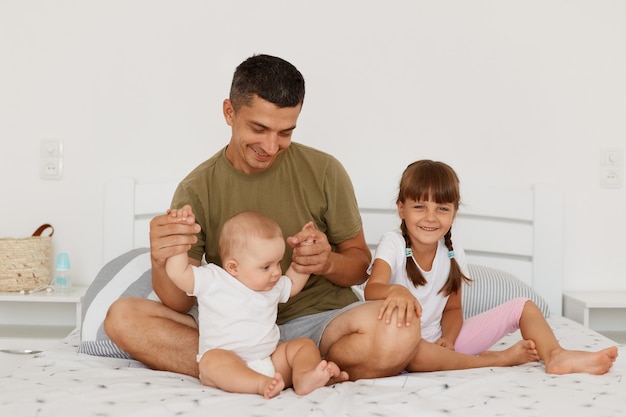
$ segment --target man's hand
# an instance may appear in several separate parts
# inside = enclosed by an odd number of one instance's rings
[[[295,235],[287,238],[287,243],[293,248],[292,261],[292,265],[295,271],[299,273],[324,275],[327,270],[327,266],[330,258],[331,248],[326,235],[314,227],[313,222],[309,222]]]
[[[186,205],[181,210],[169,210],[166,214],[154,217],[150,223],[150,241],[151,255],[153,262],[159,265],[164,265],[166,259],[174,255],[182,253],[186,253],[197,240],[196,234],[200,232],[201,228],[196,222],[190,206]]]
[[[155,292],[165,306],[181,313],[187,312],[194,303],[195,298],[187,296],[185,292],[178,288],[168,276],[165,267],[166,260],[175,255],[186,253],[197,240],[196,233],[200,233],[201,227],[196,222],[190,206],[186,205],[182,209],[174,211],[168,210],[166,214],[154,217],[150,223],[150,239],[152,266],[152,284]],[[190,258],[189,263],[193,263]]]

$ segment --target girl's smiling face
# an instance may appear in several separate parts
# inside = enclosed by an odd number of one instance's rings
[[[450,230],[456,215],[456,207],[454,203],[437,203],[431,200],[425,201],[419,201],[408,198],[404,201],[399,201],[397,205],[399,217],[406,223],[407,232],[411,240],[411,246],[416,250],[431,248],[436,246],[438,241]]]

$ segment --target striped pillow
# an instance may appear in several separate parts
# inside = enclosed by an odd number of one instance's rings
[[[85,295],[82,308],[81,340],[78,351],[82,353],[99,356],[131,359],[130,355],[121,349],[110,340],[103,327],[105,317],[109,307],[117,299],[123,297],[138,297],[159,300],[152,288],[150,251],[147,247],[129,251],[112,260],[101,269],[94,280],[90,285]]]
[[[513,275],[497,269],[480,265],[468,264],[469,274],[473,281],[469,284],[464,283],[462,291],[462,298],[463,314],[466,319],[488,310],[516,297],[523,297],[528,298],[536,304],[546,319],[550,314],[549,306],[546,301],[528,285]]]

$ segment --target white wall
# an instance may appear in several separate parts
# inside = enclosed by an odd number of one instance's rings
[[[626,259],[623,240],[626,233],[626,191],[599,188],[599,160],[603,148],[626,148],[626,2],[598,0],[464,1],[302,1],[284,0],[211,2],[204,0],[44,1],[6,0],[0,1],[0,170],[1,181],[0,236],[26,236],[44,221],[55,225],[54,251],[69,251],[76,282],[89,283],[102,264],[102,185],[111,178],[129,176],[143,180],[179,178],[226,143],[230,135],[220,113],[235,65],[255,52],[280,55],[298,66],[307,79],[307,97],[294,139],[336,154],[353,177],[368,178],[378,174],[394,188],[404,165],[419,158],[441,159],[453,164],[463,181],[526,186],[538,182],[556,183],[565,191],[566,239],[565,290],[626,289]],[[65,147],[64,174],[60,182],[39,179],[39,145],[42,138],[62,139]]]

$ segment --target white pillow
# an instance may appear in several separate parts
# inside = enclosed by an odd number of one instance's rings
[[[81,342],[79,346],[79,352],[99,356],[131,359],[131,356],[112,342],[106,333],[103,325],[108,309],[114,301],[122,297],[138,297],[159,300],[152,288],[150,252],[148,248],[138,248],[125,253],[107,263],[99,272],[94,280],[87,289],[82,306]]]

